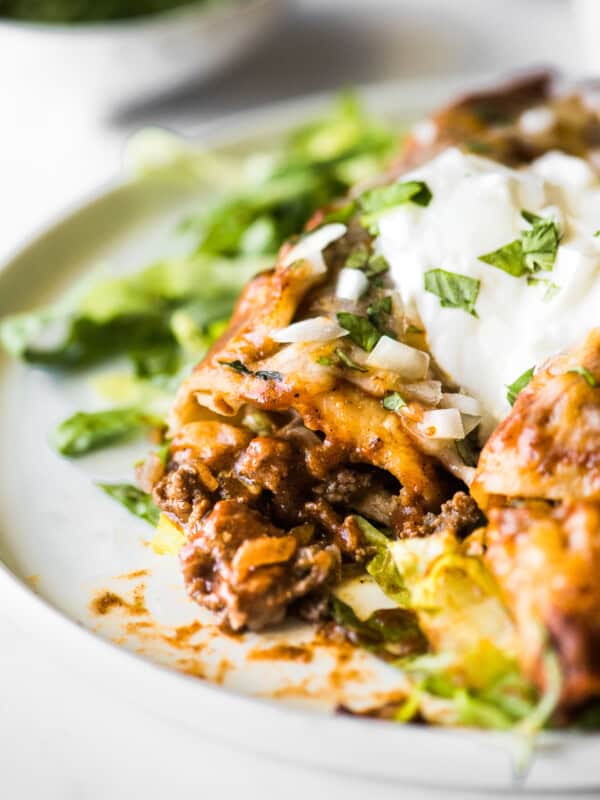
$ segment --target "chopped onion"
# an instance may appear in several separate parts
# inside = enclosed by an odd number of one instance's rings
[[[480,424],[481,420],[481,416],[475,416],[463,414],[462,419],[465,436],[467,436]]]
[[[542,134],[550,130],[554,125],[556,121],[556,116],[553,110],[547,107],[538,107],[529,109],[522,113],[519,119],[519,127],[524,134],[533,136]]]
[[[456,440],[463,439],[465,436],[462,420],[460,413],[457,409],[451,408],[449,409],[437,409],[425,412],[422,421],[419,425],[420,431],[431,438],[440,439],[451,439]]]
[[[341,299],[356,301],[362,296],[368,287],[368,280],[365,274],[360,269],[344,268],[339,273],[336,289],[336,296]]]
[[[340,223],[333,223],[324,226],[307,235],[296,244],[286,255],[282,260],[282,264],[286,267],[299,260],[306,260],[312,263],[316,273],[324,273],[327,269],[321,252],[330,244],[344,235],[347,229],[346,226]]]
[[[459,393],[443,393],[441,400],[441,408],[453,408],[458,409],[461,413],[474,416],[480,416],[482,412],[481,406],[478,400],[470,396]]]
[[[431,119],[426,119],[419,122],[413,127],[412,132],[413,137],[420,145],[427,146],[433,144],[438,134],[438,128],[436,123]]]
[[[403,385],[403,391],[410,395],[419,401],[428,405],[437,406],[440,402],[442,395],[441,387],[442,385],[440,381],[432,380],[430,381],[422,381]]]
[[[384,335],[379,340],[367,359],[367,365],[387,370],[397,371],[409,380],[419,380],[426,377],[430,359],[428,354],[415,348],[411,347]]]
[[[325,317],[321,316],[300,321],[283,328],[277,329],[270,334],[270,338],[274,341],[282,343],[326,342],[347,335],[347,331],[341,327],[338,323]]]

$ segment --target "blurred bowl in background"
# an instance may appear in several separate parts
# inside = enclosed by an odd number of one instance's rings
[[[582,59],[581,67],[579,71],[594,76],[600,75],[600,47],[598,41],[598,37],[600,29],[600,0],[573,0],[573,9],[576,32],[579,38],[580,52]]]
[[[119,108],[151,99],[194,80],[206,79],[244,55],[270,31],[283,9],[285,0],[211,0],[207,3],[193,2],[170,11],[140,17],[104,22],[48,24],[0,19],[0,69],[4,91],[29,93],[29,101],[49,92],[68,97],[79,106]]]

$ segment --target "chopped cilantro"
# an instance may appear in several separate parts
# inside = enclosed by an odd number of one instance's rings
[[[367,313],[369,316],[374,315],[381,313],[390,314],[392,310],[392,301],[391,296],[388,295],[373,302],[367,309]]]
[[[514,382],[507,386],[507,399],[510,405],[513,406],[517,397],[521,390],[525,388],[528,385],[532,378],[534,373],[534,366],[520,375]]]
[[[532,223],[532,229],[522,232],[522,244],[525,268],[530,272],[549,271],[553,270],[559,243],[559,234],[557,226],[554,220],[537,218]]]
[[[423,329],[418,327],[411,323],[406,328],[405,333],[408,334],[423,334],[424,330]]]
[[[351,358],[346,352],[339,348],[335,349],[335,353],[342,365],[351,369],[362,372],[368,372],[367,368],[360,365]]]
[[[325,356],[321,356],[316,359],[316,363],[323,366],[327,366],[330,367],[335,366],[335,362],[332,358]]]
[[[520,240],[515,240],[496,250],[479,257],[479,260],[499,269],[514,277],[520,277],[526,273],[526,269],[524,264],[522,244]]]
[[[392,208],[409,202],[421,206],[427,206],[432,198],[432,194],[427,184],[421,181],[409,181],[405,182],[398,182],[374,188],[363,193],[358,199],[358,203],[362,211],[361,224],[368,229],[370,233],[374,234],[378,233],[377,222],[382,213]]]
[[[224,361],[217,362],[228,367],[241,374],[253,376],[265,380],[275,380],[279,381],[283,380],[283,375],[278,372],[266,370],[259,370],[254,372],[249,369],[239,360],[235,360],[230,362]]]
[[[370,257],[365,272],[368,278],[373,278],[382,274],[389,270],[389,265],[384,256],[380,254],[377,254]]]
[[[263,370],[259,370],[254,373],[255,377],[265,380],[272,380],[279,381],[283,380],[283,375],[277,371]]]
[[[352,341],[366,351],[370,352],[377,343],[381,335],[379,331],[369,318],[357,315],[347,312],[338,312],[336,316],[339,323],[349,334]]]
[[[599,229],[592,235],[595,237],[599,237],[600,235],[600,229]]]
[[[392,301],[391,296],[387,295],[375,301],[368,306],[367,311],[367,315],[369,319],[381,333],[389,336],[396,339],[395,333],[388,328],[385,317],[392,312]]]
[[[354,249],[347,258],[344,264],[344,268],[359,269],[363,269],[367,266],[369,258],[369,252],[367,248],[363,246]]]
[[[348,257],[344,265],[345,268],[358,269],[363,270],[369,279],[373,279],[389,270],[389,265],[383,255],[379,254],[370,254],[368,250],[363,246],[361,246],[352,251]]]
[[[383,399],[382,404],[387,410],[396,411],[408,404],[406,402],[397,391],[393,393],[388,395]]]
[[[533,274],[541,271],[552,271],[555,262],[560,238],[558,228],[554,220],[541,217],[526,210],[521,210],[522,217],[531,224],[531,228],[522,232],[521,237],[496,250],[478,257],[482,261],[501,270],[514,277],[520,277]]]
[[[226,366],[241,374],[251,375],[253,373],[239,360],[237,359],[230,362],[226,361],[219,361],[220,365]]]
[[[433,269],[426,272],[424,276],[424,286],[425,290],[439,297],[442,307],[462,309],[476,318],[478,316],[475,307],[480,287],[480,281],[471,277],[451,272],[441,269]]]
[[[527,285],[546,285],[546,290],[543,296],[543,302],[549,302],[560,290],[560,286],[547,279],[538,278],[531,276],[527,276]]]
[[[586,368],[580,365],[576,365],[576,366],[567,370],[567,373],[572,373],[577,374],[583,377],[587,383],[591,388],[596,388],[600,385],[593,374]]]

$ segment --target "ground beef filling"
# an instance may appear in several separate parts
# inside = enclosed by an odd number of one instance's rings
[[[174,448],[166,471],[153,485],[153,498],[162,511],[186,531],[187,541],[180,555],[187,589],[195,601],[219,614],[229,628],[258,630],[280,622],[290,610],[315,621],[326,611],[328,590],[340,580],[342,560],[360,562],[373,555],[352,515],[359,513],[401,535],[428,535],[443,525],[465,534],[478,518],[472,500],[461,492],[443,506],[439,515],[424,512],[416,498],[408,498],[393,477],[372,466],[348,463],[348,455],[294,421],[281,426],[274,435],[224,435],[222,430],[212,432],[216,452],[212,453],[204,440],[200,458],[196,446]]]

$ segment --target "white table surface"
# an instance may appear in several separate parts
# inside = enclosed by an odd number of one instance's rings
[[[13,75],[0,75],[0,259],[4,258],[41,225],[118,173],[122,143],[129,133],[144,124],[156,123],[189,132],[218,115],[277,99],[356,82],[461,72],[486,72],[544,63],[579,72],[582,68],[568,0],[299,0],[272,38],[253,55],[211,83],[111,119],[69,107],[69,101],[20,91],[17,64]],[[276,762],[196,737],[103,694],[66,668],[24,631],[0,601],[0,797],[69,800],[198,797],[228,798],[238,794],[251,798],[295,797],[360,798],[440,798],[441,792],[359,780]]]

